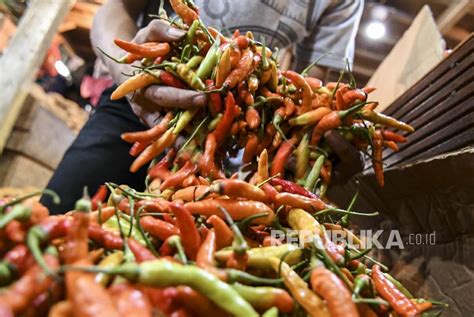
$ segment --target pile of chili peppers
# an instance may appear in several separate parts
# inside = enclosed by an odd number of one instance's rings
[[[116,39],[116,44],[127,52],[124,57],[116,60],[123,63],[142,62],[134,65],[135,73],[115,90],[111,99],[121,98],[153,84],[200,91],[208,94],[208,107],[201,108],[191,105],[178,109],[172,106],[157,108],[162,114],[161,121],[147,131],[122,134],[122,139],[133,144],[129,154],[137,157],[130,169],[136,171],[170,148],[179,146],[178,154],[194,163],[202,175],[215,179],[226,178],[222,162],[239,151],[243,151],[242,160],[255,166],[256,159],[265,148],[272,161],[271,173],[294,181],[320,196],[324,196],[331,181],[332,165],[336,157],[326,143],[323,136],[326,131],[334,130],[341,134],[359,150],[371,157],[376,178],[380,186],[384,185],[382,152],[385,147],[398,151],[397,143],[406,142],[406,137],[388,129],[396,129],[406,132],[413,132],[413,128],[409,125],[375,111],[378,102],[368,101],[368,94],[376,88],[370,87],[358,89],[349,67],[341,72],[340,81],[323,84],[321,80],[308,76],[308,72],[318,61],[310,65],[301,73],[293,71],[280,71],[274,53],[265,45],[265,41],[257,41],[250,32],[241,35],[238,30],[230,37],[226,37],[213,28],[203,25],[194,6],[185,1],[176,0],[171,3],[179,18],[169,22],[175,27],[187,30],[187,34],[181,41],[173,43],[148,42],[140,45]],[[349,78],[349,84],[341,82],[346,74]],[[184,144],[177,142],[179,135],[186,140]],[[163,12],[159,18],[169,21]]]
[[[387,273],[385,267],[370,257],[361,240],[347,228],[351,217],[372,216],[378,214],[351,211],[353,203],[346,210],[337,208],[299,185],[290,181],[271,177],[267,150],[259,157],[257,170],[249,182],[239,179],[237,173],[231,178],[212,181],[196,173],[196,168],[186,162],[178,172],[172,173],[166,167],[172,160],[172,150],[154,169],[156,177],[146,192],[138,192],[124,185],[106,183],[90,200],[86,194],[76,204],[75,210],[59,216],[49,216],[46,208],[29,196],[0,201],[0,316],[246,316],[419,316],[438,302],[414,298],[400,283]],[[336,232],[344,241],[334,241],[332,233]],[[277,229],[280,235],[272,234]]]

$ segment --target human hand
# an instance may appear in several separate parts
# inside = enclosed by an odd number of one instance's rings
[[[324,139],[337,157],[338,161],[334,164],[333,175],[332,179],[334,184],[343,184],[349,180],[353,176],[363,171],[364,167],[364,162],[363,157],[359,151],[348,141],[342,136],[334,130],[329,130],[324,135]]]
[[[130,102],[134,113],[138,116],[149,126],[155,125],[159,116],[159,107],[172,108],[179,108],[202,107],[207,106],[207,96],[203,93],[192,90],[181,89],[167,86],[153,85],[132,96],[127,96]],[[147,42],[171,42],[180,40],[187,32],[170,26],[167,22],[160,20],[153,20],[148,26],[138,31],[132,42],[141,44]]]

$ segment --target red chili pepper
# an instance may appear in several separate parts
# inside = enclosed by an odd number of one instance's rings
[[[164,190],[171,187],[174,187],[182,183],[187,176],[196,172],[197,168],[197,166],[193,163],[191,161],[187,161],[183,167],[179,170],[176,172],[172,174],[167,178],[166,178],[160,186],[160,190]]]
[[[105,202],[106,198],[107,198],[108,190],[106,186],[107,185],[100,185],[97,191],[91,200],[92,206],[92,210],[96,210],[98,206],[99,203]]]
[[[130,53],[136,54],[144,57],[151,58],[155,58],[159,56],[164,56],[170,52],[170,45],[167,43],[155,43],[155,45],[147,44],[149,45],[138,44],[126,41],[119,39],[115,39],[114,42],[117,46]]]
[[[22,244],[19,244],[7,252],[3,258],[3,262],[4,261],[14,266],[16,270],[20,276],[24,274],[30,267],[34,265],[34,260],[26,245]]]
[[[394,132],[389,130],[383,129],[382,132],[383,139],[389,141],[393,141],[399,143],[403,143],[407,142],[407,138]]]
[[[245,79],[252,67],[254,54],[250,49],[246,49],[243,53],[241,58],[237,64],[232,70],[224,82],[224,87],[231,89],[235,87],[239,83]]]
[[[235,103],[234,95],[230,92],[228,92],[225,102],[225,110],[222,118],[219,122],[214,132],[215,138],[217,144],[222,144],[229,131],[234,120],[236,116]]]
[[[216,238],[215,241],[217,249],[218,250],[231,245],[234,237],[232,230],[228,227],[224,220],[214,214],[207,219],[207,223],[212,225],[214,229]],[[211,239],[211,237],[208,238]]]
[[[382,272],[379,265],[373,265],[371,276],[373,280],[375,288],[382,298],[388,301],[393,309],[396,313],[402,316],[418,316],[420,312],[415,304],[407,297],[390,281],[385,276]]]
[[[120,316],[148,317],[153,315],[153,311],[152,306],[148,298],[145,293],[140,290],[133,285],[127,282],[121,282],[123,283],[113,285],[107,289],[108,292],[113,299],[119,315]]]
[[[124,133],[120,136],[123,140],[130,143],[135,142],[139,142],[141,150],[137,152],[136,150],[133,152],[137,154],[129,153],[133,156],[135,156],[139,153],[150,143],[154,141],[164,133],[168,128],[169,123],[173,117],[173,112],[167,112],[166,114],[160,122],[160,123],[149,129],[145,131],[132,132]],[[132,152],[132,149],[129,151]]]
[[[286,164],[288,159],[291,154],[296,143],[296,138],[292,138],[282,143],[279,148],[273,159],[271,167],[271,171],[270,173],[272,176],[278,174],[282,177],[284,177]]]
[[[142,245],[134,239],[130,237],[127,241],[128,245],[134,256],[137,263],[140,263],[156,259],[156,256],[147,248]]]
[[[312,289],[326,301],[327,307],[332,317],[354,317],[359,316],[357,309],[351,298],[351,294],[345,285],[334,273],[322,266],[313,269],[311,276],[311,283]]]
[[[221,97],[219,93],[211,93],[209,96],[209,104],[210,110],[212,115],[215,116],[221,112],[222,108],[222,101]],[[212,79],[207,79],[206,81],[206,85],[208,89],[209,90],[213,90],[216,88]]]
[[[174,153],[177,153],[173,150],[170,150],[165,157],[148,171],[148,175],[152,178],[157,178],[163,180],[171,176],[171,172],[170,169],[169,171],[170,165],[173,160]]]
[[[140,218],[140,224],[144,230],[152,236],[157,238],[163,241],[171,236],[175,235],[179,235],[180,230],[172,224],[162,220],[155,218],[151,216],[145,216]]]
[[[289,193],[296,194],[311,198],[317,198],[319,197],[315,194],[307,190],[303,187],[291,181],[282,179],[283,178],[274,178],[270,180],[270,183],[275,186],[281,186],[283,192],[287,192]]]
[[[123,249],[123,241],[121,237],[117,234],[113,232],[104,229],[96,224],[90,224],[88,230],[88,237],[95,242],[101,245],[107,249]]]
[[[201,241],[199,233],[195,226],[194,219],[189,210],[184,206],[180,204],[176,203],[172,203],[170,206],[172,212],[175,216],[177,220],[177,225],[181,233],[181,239],[186,256],[191,260],[195,260]]]
[[[160,79],[163,84],[167,86],[170,86],[176,88],[183,89],[187,88],[187,85],[170,73],[166,71],[161,71],[160,74]]]
[[[247,138],[247,141],[245,145],[243,156],[243,162],[246,163],[252,162],[256,154],[260,144],[257,135],[254,133],[250,133]]]
[[[372,157],[373,155],[372,162],[376,179],[379,185],[382,187],[384,186],[383,161],[382,163],[383,157],[383,138],[382,134],[380,130],[376,130],[373,137],[373,150]]]
[[[27,270],[23,276],[12,284],[1,293],[0,294],[0,312],[6,312],[11,311],[15,316],[19,315],[27,309],[30,304],[36,297],[49,289],[54,281],[52,278],[47,275],[40,266],[34,265]],[[43,258],[50,269],[54,269],[59,266],[59,262],[56,256],[47,253]]]
[[[205,146],[205,151],[201,158],[199,162],[199,166],[201,173],[204,177],[208,177],[216,179],[220,178],[224,178],[225,176],[221,170],[216,166],[215,161],[215,152],[218,144],[216,140],[215,132],[207,135]]]

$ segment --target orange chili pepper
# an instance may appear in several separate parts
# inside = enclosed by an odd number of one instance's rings
[[[146,45],[133,43],[128,41],[126,41],[119,39],[115,39],[114,42],[117,46],[130,53],[142,56],[148,58],[155,58],[159,56],[164,56],[170,52],[170,45],[167,43],[154,43],[154,45],[150,44]]]
[[[193,163],[191,161],[187,161],[183,167],[178,171],[174,173],[164,180],[162,184],[160,186],[160,190],[164,190],[168,188],[176,186],[182,183],[187,176],[196,172],[197,168],[197,166]]]
[[[215,215],[211,215],[207,220],[206,223],[211,224],[215,233],[216,238],[215,239],[216,246],[217,250],[224,248],[231,245],[233,241],[234,236],[232,231],[227,225],[223,219]],[[209,239],[213,239],[210,236]]]
[[[235,101],[233,94],[230,92],[228,92],[225,102],[225,109],[224,114],[222,118],[219,122],[214,132],[215,140],[218,145],[222,144],[231,127],[232,124],[236,116]]]
[[[161,120],[160,123],[149,129],[144,131],[132,132],[124,133],[120,136],[123,140],[130,143],[135,142],[139,142],[142,144],[148,144],[155,140],[163,134],[168,128],[169,123],[173,117],[173,112],[169,111]]]
[[[195,20],[199,19],[198,13],[192,9],[188,6],[186,4],[183,0],[170,0],[170,3],[173,9],[176,13],[183,21],[185,23],[189,26],[191,26],[194,21]]]
[[[294,138],[292,138],[282,143],[273,159],[271,167],[271,172],[269,173],[273,176],[280,173],[280,177],[284,177],[285,172],[285,168],[288,157],[290,156],[292,152],[297,140]]]
[[[254,133],[250,133],[247,138],[247,140],[244,151],[243,158],[243,162],[246,163],[251,162],[255,156],[257,150],[259,146],[258,138],[256,134]]]
[[[241,58],[233,70],[229,74],[224,82],[223,86],[227,87],[229,89],[233,88],[240,82],[245,79],[252,67],[254,54],[250,49],[246,49],[243,53]]]
[[[298,73],[293,71],[286,71],[285,73],[284,71],[284,76],[291,80],[291,81],[298,89],[302,89],[302,101],[301,105],[299,109],[299,113],[304,113],[310,110],[311,110],[312,94],[312,90],[310,86],[303,76],[302,78],[302,76]]]
[[[191,211],[186,208],[187,207],[177,203],[171,203],[170,206],[172,212],[175,216],[177,221],[177,225],[181,233],[181,239],[186,256],[191,260],[195,260],[198,251],[201,243],[201,239],[198,231],[194,223],[194,219],[192,215],[191,216]]]

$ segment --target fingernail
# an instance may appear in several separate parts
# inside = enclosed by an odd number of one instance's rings
[[[180,38],[186,34],[186,31],[171,27],[169,28],[168,29],[167,33],[170,37],[179,38]]]
[[[201,94],[199,95],[194,97],[192,101],[192,103],[196,106],[205,106],[207,103],[207,99],[205,94]]]

